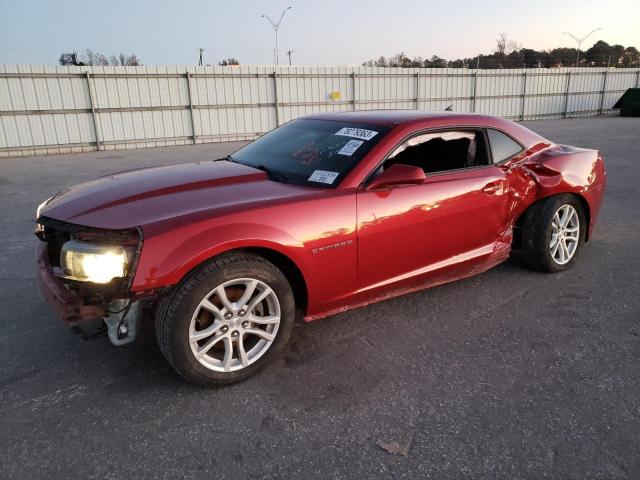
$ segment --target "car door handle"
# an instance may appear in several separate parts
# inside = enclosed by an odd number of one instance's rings
[[[483,192],[489,195],[493,195],[497,193],[502,190],[502,185],[498,183],[489,183],[482,188],[482,192]]]

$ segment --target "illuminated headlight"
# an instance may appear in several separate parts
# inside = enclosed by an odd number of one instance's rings
[[[75,240],[70,240],[63,245],[60,257],[60,265],[65,275],[76,280],[105,284],[116,278],[123,277],[127,274],[128,259],[126,251],[121,247],[117,246],[88,243]]]

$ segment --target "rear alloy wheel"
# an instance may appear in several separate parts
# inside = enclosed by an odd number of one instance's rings
[[[161,351],[175,370],[192,383],[208,386],[217,386],[238,382],[252,375],[282,350],[287,341],[295,320],[295,304],[292,290],[286,278],[278,268],[263,258],[252,254],[240,252],[222,255],[203,265],[186,277],[173,293],[160,303],[156,316],[156,334]]]
[[[565,204],[556,211],[552,220],[552,229],[549,247],[552,259],[559,265],[564,265],[572,259],[577,250],[580,240],[580,223],[578,215],[574,207],[569,204]]]
[[[579,199],[573,195],[565,194],[547,198],[530,207],[524,219],[523,226],[523,247],[524,259],[528,265],[537,270],[548,272],[557,272],[565,270],[572,266],[579,254],[585,240],[586,226],[586,219],[583,207]]]

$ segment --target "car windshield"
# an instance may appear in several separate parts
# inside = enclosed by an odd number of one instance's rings
[[[265,170],[273,180],[312,186],[327,187],[335,187],[382,137],[388,132],[389,128],[378,125],[369,125],[317,119],[298,119],[290,122],[268,133],[234,153],[229,159],[233,161]]]

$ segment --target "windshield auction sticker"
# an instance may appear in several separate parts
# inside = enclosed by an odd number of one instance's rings
[[[357,128],[346,127],[341,129],[334,134],[336,135],[352,137],[364,140],[369,140],[373,138],[378,132],[370,130]]]
[[[320,170],[316,170],[309,176],[308,181],[328,184],[332,184],[338,176],[340,174],[337,172]]]
[[[364,142],[363,140],[349,140],[337,153],[340,155],[352,156],[353,154]]]

